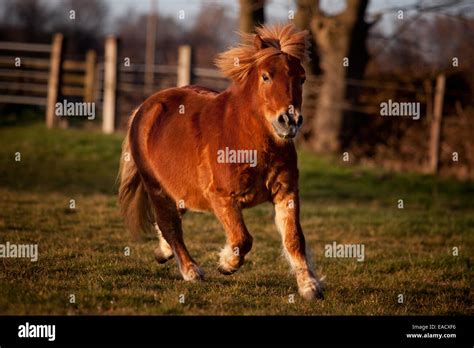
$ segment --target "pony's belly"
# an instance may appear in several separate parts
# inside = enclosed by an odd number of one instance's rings
[[[211,206],[210,205],[207,200],[203,197],[198,197],[194,196],[186,200],[187,203],[185,209],[198,212],[211,212],[212,210]]]
[[[171,196],[176,203],[178,209],[182,209],[194,211],[199,211],[203,212],[212,210],[211,206],[208,201],[204,196],[202,191],[197,187],[196,188],[195,183],[187,182],[184,179],[179,185],[165,184],[166,189],[167,193]]]
[[[239,204],[242,208],[250,208],[269,201],[271,197],[269,192],[265,189],[258,191],[252,191],[241,195],[237,197],[237,200]]]
[[[178,186],[167,185],[169,194],[173,197],[179,209],[184,209],[192,211],[205,212],[212,212],[213,210],[210,202],[203,189],[195,182],[188,181],[184,182],[184,181]],[[231,193],[226,190],[222,190],[220,195],[215,190],[212,195],[217,195],[226,200],[235,202],[242,208],[250,208],[268,201],[271,199],[271,195],[266,187],[260,187],[260,185],[254,185],[256,186],[237,189]]]

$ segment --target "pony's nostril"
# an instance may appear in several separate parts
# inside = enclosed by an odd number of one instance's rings
[[[287,124],[288,122],[288,116],[287,118],[286,114],[280,114],[278,118],[278,122],[282,124]]]
[[[303,117],[300,113],[300,115],[298,115],[296,125],[298,128],[301,127],[301,126],[303,122]]]

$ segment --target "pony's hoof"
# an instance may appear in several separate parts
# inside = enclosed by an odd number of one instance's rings
[[[234,268],[230,267],[227,265],[225,266],[221,264],[219,264],[218,269],[219,272],[224,275],[230,275],[234,273],[238,270],[238,268]]]
[[[183,280],[192,282],[204,280],[204,271],[198,266],[194,264],[193,263],[186,271],[182,271]]]
[[[155,259],[159,264],[167,263],[166,262],[174,257],[172,250],[171,253],[163,251],[162,248],[158,247],[154,249],[154,253]]]
[[[169,258],[168,256],[168,258],[160,257],[155,254],[155,259],[159,264],[163,264],[165,263],[174,257],[172,254]]]
[[[234,273],[242,266],[243,262],[243,258],[237,258],[235,257],[227,259],[221,257],[221,259],[218,266],[218,271],[223,274],[226,275],[230,275]]]
[[[315,279],[311,279],[311,280],[306,282],[300,287],[299,288],[299,292],[300,296],[304,298],[306,300],[316,300],[314,299],[324,300],[324,293],[323,286]]]
[[[225,275],[230,275],[234,273],[242,266],[244,262],[244,258],[238,255],[235,255],[230,247],[226,245],[222,250],[220,254],[220,258],[218,268],[219,272]]]

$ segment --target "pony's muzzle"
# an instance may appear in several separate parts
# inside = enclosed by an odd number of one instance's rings
[[[281,113],[277,118],[272,124],[277,134],[281,137],[285,139],[290,138],[295,138],[297,131],[301,126],[303,122],[303,117],[299,112],[295,117],[291,114],[285,113]]]

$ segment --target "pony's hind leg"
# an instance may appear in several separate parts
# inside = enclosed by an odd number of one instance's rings
[[[166,244],[160,244],[158,248],[159,252],[159,260],[163,260],[163,251],[166,251],[168,244],[176,258],[180,272],[186,281],[194,281],[203,279],[204,273],[200,267],[196,263],[190,255],[184,243],[182,230],[181,217],[174,201],[160,190],[160,192],[156,194],[152,192],[150,196],[156,211],[156,221],[159,228]],[[155,249],[155,256],[157,256],[157,252]]]
[[[161,264],[166,262],[172,258],[173,258],[174,254],[173,255],[173,250],[163,236],[163,235],[157,223],[156,222],[154,226],[155,228],[157,233],[158,241],[158,246],[154,249],[154,253],[156,261]]]

